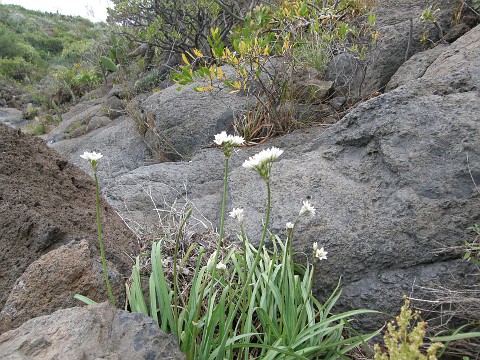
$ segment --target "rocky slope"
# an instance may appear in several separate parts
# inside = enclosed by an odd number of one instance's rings
[[[478,184],[480,180],[480,142],[479,48],[480,27],[476,27],[438,55],[421,77],[358,106],[336,124],[326,130],[316,128],[290,134],[265,145],[281,147],[286,152],[273,169],[273,213],[271,231],[282,235],[286,222],[293,220],[303,200],[309,199],[318,209],[318,216],[301,225],[293,247],[300,253],[310,254],[311,244],[316,240],[328,249],[329,257],[316,277],[316,294],[323,298],[342,277],[343,306],[376,308],[393,314],[401,302],[402,295],[414,293],[418,297],[426,296],[421,287],[448,286],[459,288],[475,281],[469,274],[474,272],[470,264],[459,261],[467,227],[479,221],[479,194],[472,179]],[[188,199],[196,210],[196,219],[208,219],[217,227],[223,168],[223,159],[220,150],[206,149],[197,153],[189,163],[163,163],[139,168],[116,178],[116,185],[109,190],[109,200],[132,218],[156,221],[157,213],[152,210],[152,200],[159,206]],[[253,241],[259,233],[265,208],[265,189],[260,178],[241,167],[241,162],[262,148],[241,150],[232,157],[228,207],[244,207],[246,212],[246,227]],[[227,221],[230,234],[236,231],[233,221]],[[367,322],[366,327],[374,327],[373,323]]]
[[[272,232],[284,236],[285,223],[295,218],[303,200],[309,200],[317,209],[317,217],[301,219],[293,243],[300,262],[311,256],[311,244],[316,241],[329,252],[315,275],[315,295],[323,300],[341,279],[342,295],[338,305],[343,309],[370,308],[396,314],[404,294],[419,298],[429,298],[431,288],[464,289],[479,283],[478,273],[472,265],[461,260],[464,241],[470,236],[465,229],[480,220],[480,194],[475,185],[480,183],[480,25],[454,42],[413,56],[406,63],[399,54],[404,52],[409,17],[418,17],[427,2],[415,3],[409,0],[394,2],[385,0],[379,16],[380,25],[398,33],[375,57],[385,56],[359,92],[386,87],[387,92],[360,104],[333,126],[298,130],[261,146],[241,149],[231,157],[227,208],[244,207],[246,214],[245,226],[252,243],[258,239],[265,210],[265,186],[261,179],[241,166],[244,160],[265,147],[277,146],[286,151],[272,169]],[[95,120],[99,127],[89,124],[103,106],[95,103],[96,114],[80,115],[89,109],[79,107],[66,117],[65,127],[52,136],[50,145],[71,162],[89,171],[89,165],[78,157],[84,150],[96,150],[105,154],[100,170],[102,188],[110,204],[133,224],[155,224],[159,211],[186,204],[194,208],[190,227],[201,231],[207,226],[218,227],[223,173],[223,154],[212,147],[213,134],[231,121],[230,115],[242,105],[242,99],[221,102],[225,107],[188,89],[178,93],[174,87],[138,100],[137,113],[149,127],[142,128],[138,118],[114,114],[107,120]],[[105,299],[97,253],[94,216],[93,185],[86,175],[54,153],[40,141],[24,137],[14,130],[0,127],[0,180],[2,248],[0,285],[10,290],[1,297],[0,325],[5,329],[15,327],[32,316],[49,313],[60,307],[73,306],[71,296],[76,292],[101,299]],[[105,237],[111,265],[111,277],[118,280],[120,294],[121,276],[128,272],[128,262],[121,254],[130,252],[134,242],[125,227],[107,204],[103,203]],[[192,156],[190,161],[156,163],[155,151],[165,145],[187,150],[182,158]],[[364,328],[377,329],[386,318],[367,317],[359,324]],[[82,130],[69,139],[69,126],[79,120]],[[120,106],[118,94],[114,88],[105,101]],[[232,219],[227,219],[227,231],[234,240],[237,229]],[[16,336],[8,333],[0,339],[8,345]],[[407,6],[408,11],[395,17],[385,8],[396,14]],[[415,37],[421,29],[417,20],[414,24]],[[190,104],[188,111],[175,104]],[[202,121],[196,121],[196,114],[202,114]],[[451,3],[441,2],[446,10]],[[171,114],[175,121],[165,121]],[[35,309],[26,315],[24,309]]]
[[[99,257],[95,209],[95,187],[90,177],[80,169],[70,164],[53,150],[48,148],[44,141],[21,134],[19,130],[0,125],[0,232],[0,323],[0,332],[20,325],[25,321],[35,316],[48,314],[58,309],[78,305],[73,297],[77,292],[99,301],[107,298]],[[103,199],[101,205],[104,238],[114,288],[118,301],[124,299],[124,276],[129,276],[130,266],[127,255],[132,251],[135,238],[111,207]]]

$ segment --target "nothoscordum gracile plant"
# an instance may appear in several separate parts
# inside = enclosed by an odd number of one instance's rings
[[[97,174],[97,169],[99,160],[104,156],[100,153],[92,152],[85,151],[83,155],[79,155],[81,157],[89,162],[93,170],[94,176],[95,185],[96,193],[96,210],[97,232],[98,237],[101,256],[103,269],[106,285],[110,300],[113,306],[115,306],[115,300],[111,288],[108,276],[103,242],[102,235],[102,231],[100,217],[100,202],[98,181]],[[77,295],[76,298],[89,303],[93,302],[85,298]]]
[[[153,317],[162,330],[173,333],[177,338],[181,349],[189,360],[240,359],[336,359],[376,334],[350,336],[348,318],[371,311],[357,310],[334,315],[331,310],[341,293],[338,289],[322,304],[312,296],[313,273],[318,262],[326,259],[327,252],[314,243],[313,265],[308,264],[300,272],[293,260],[292,243],[295,224],[303,217],[315,215],[315,209],[307,200],[303,205],[294,222],[287,224],[287,237],[285,241],[274,235],[269,235],[273,249],[269,250],[264,246],[268,231],[271,206],[270,180],[272,167],[284,151],[274,147],[262,151],[244,162],[243,166],[258,173],[266,184],[267,195],[266,212],[262,234],[256,246],[249,242],[242,225],[247,215],[243,209],[235,208],[229,213],[230,217],[238,221],[243,248],[231,250],[220,259],[220,254],[225,252],[222,246],[228,174],[228,161],[234,148],[244,142],[241,138],[222,133],[215,136],[215,143],[222,148],[225,158],[225,168],[219,236],[216,250],[212,252],[207,262],[202,261],[205,251],[200,250],[189,294],[180,292],[174,278],[173,288],[167,283],[162,264],[161,242],[153,243],[151,255],[152,269],[149,284],[149,307],[142,290],[138,257],[133,270],[133,281],[127,288],[127,296],[131,310],[146,313]],[[185,262],[182,258],[179,267]]]

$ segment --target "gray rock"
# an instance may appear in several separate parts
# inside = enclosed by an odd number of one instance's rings
[[[390,79],[405,60],[422,49],[420,39],[425,30],[429,33],[429,38],[435,41],[439,39],[439,34],[431,23],[421,23],[419,19],[424,9],[429,5],[438,4],[440,11],[436,16],[445,33],[450,26],[454,3],[449,0],[434,1],[428,0],[378,0],[374,12],[377,17],[376,30],[381,34],[376,44],[368,51],[366,59],[362,61],[347,53],[341,53],[335,56],[327,67],[326,75],[328,79],[334,80],[336,88],[344,87],[344,93],[348,93],[358,97],[365,97],[376,92],[383,90]],[[410,36],[410,17],[413,21],[413,30]],[[409,37],[412,39],[408,53],[407,52]]]
[[[241,112],[246,106],[246,99],[239,95],[230,94],[228,89],[220,90],[214,90],[210,92],[196,92],[193,87],[205,86],[205,83],[196,83],[181,87],[174,85],[152,95],[141,104],[141,109],[144,115],[144,119],[148,127],[145,137],[149,147],[155,149],[167,159],[171,160],[188,159],[198,150],[212,141],[214,135],[230,127],[235,116]],[[223,67],[225,74],[231,74],[232,70]]]
[[[402,65],[392,78],[387,86],[387,90],[389,91],[397,87],[408,83],[409,81],[421,78],[426,79],[447,77],[451,76],[453,71],[459,72],[463,70],[465,75],[472,78],[467,81],[472,83],[472,86],[478,86],[480,76],[476,70],[480,64],[480,47],[478,43],[478,38],[480,35],[480,27],[477,26],[451,45],[440,45],[432,49],[417,54]],[[438,88],[435,90],[439,91],[442,89]]]
[[[447,49],[450,46],[442,44],[426,51],[420,52],[412,56],[409,60],[402,64],[402,65],[392,77],[388,83],[385,90],[387,92],[407,83],[412,80],[415,80],[423,76],[428,67],[437,59],[437,57]]]
[[[480,25],[478,25],[456,41],[445,51],[439,56],[435,60],[427,70],[422,78],[447,78],[452,75],[461,73],[466,74],[469,78],[461,85],[466,85],[470,83],[478,89],[480,85],[480,72],[478,71],[480,64],[480,44],[478,39],[480,38]]]
[[[69,139],[81,136],[87,133],[88,131],[87,127],[90,120],[95,116],[101,116],[103,106],[102,99],[95,99],[80,103],[75,106],[68,112],[62,116],[62,122],[48,134],[42,137],[48,142],[51,143],[58,141],[58,139]]]
[[[471,30],[471,27],[465,23],[461,23],[452,27],[445,36],[444,39],[446,42],[451,43],[455,41],[470,30]]]
[[[114,96],[112,97],[107,98],[104,104],[104,115],[106,115],[111,119],[113,120],[125,114],[125,107],[123,101],[118,98]]]
[[[4,123],[11,126],[18,126],[25,122],[25,119],[23,119],[22,111],[19,110],[14,108],[0,108],[0,123]]]
[[[119,99],[125,99],[128,93],[128,91],[125,87],[125,86],[120,84],[113,86],[113,87],[110,91],[107,96],[107,98],[113,97],[117,97]]]
[[[473,180],[480,184],[480,85],[479,26],[455,42],[430,65],[421,78],[361,104],[352,110],[340,121],[326,130],[314,129],[297,131],[257,148],[243,149],[232,156],[227,209],[242,207],[246,210],[245,228],[252,242],[258,241],[265,212],[266,195],[264,182],[256,174],[241,167],[243,160],[266,146],[278,146],[286,151],[273,167],[272,180],[272,213],[270,229],[277,234],[284,234],[285,223],[295,220],[303,200],[308,200],[318,209],[316,217],[300,219],[293,245],[301,260],[311,253],[312,242],[316,241],[329,252],[327,261],[322,261],[315,278],[315,295],[323,300],[336,285],[340,277],[344,295],[339,303],[342,308],[373,308],[393,314],[397,312],[405,293],[422,296],[421,287],[441,286],[456,289],[474,282],[472,264],[460,262],[462,254],[454,249],[463,246],[467,227],[480,221],[480,204]],[[178,198],[193,204],[195,221],[200,224],[208,219],[214,226],[218,226],[222,184],[223,156],[218,149],[205,149],[194,156],[189,163],[161,164],[137,169],[118,178],[120,187],[110,193],[112,204],[130,209],[126,214],[154,219],[158,211]],[[361,325],[372,330],[382,323],[369,316]],[[227,231],[233,236],[237,230],[235,222],[228,218],[226,222]]]
[[[303,68],[296,71],[293,76],[292,83],[292,94],[296,100],[302,103],[321,103],[326,97],[332,93],[334,84],[333,81],[327,81],[323,80],[323,75],[315,69],[309,68],[303,69]]]
[[[145,144],[144,140],[137,130],[137,125],[131,118],[123,116],[105,126],[92,131],[87,134],[77,138],[68,139],[50,144],[50,146],[74,164],[85,170],[86,172],[91,173],[90,165],[80,157],[85,151],[94,151],[101,152],[104,156],[101,163],[98,168],[98,176],[102,187],[106,188],[115,177],[152,162],[152,154]]]
[[[172,335],[166,335],[160,331],[152,319],[142,314],[136,313],[130,313],[114,308],[106,302],[81,308],[77,307],[58,311],[50,315],[36,318],[28,321],[19,328],[0,335],[0,358],[7,360],[79,359],[90,360],[104,359],[113,360],[125,359],[134,360],[178,360],[185,359]]]
[[[93,116],[88,123],[87,130],[87,132],[94,130],[107,125],[111,122],[111,119],[109,117],[105,116]]]
[[[347,98],[342,96],[337,96],[330,101],[330,105],[336,110],[338,111],[341,110],[346,103],[347,102]]]

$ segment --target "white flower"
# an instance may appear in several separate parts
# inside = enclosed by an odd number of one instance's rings
[[[313,216],[315,215],[316,209],[307,201],[303,201],[303,205],[299,213],[299,216],[301,216],[305,214],[310,214]]]
[[[283,151],[284,150],[274,147],[267,149],[265,149],[246,160],[242,166],[248,169],[256,170],[271,162],[275,161],[278,157],[282,155]]]
[[[328,252],[327,253],[324,249],[324,247],[319,248],[321,249],[316,249],[315,253],[315,257],[319,259],[320,260],[326,260]]]
[[[254,155],[244,162],[242,166],[245,168],[257,171],[261,177],[268,181],[270,177],[270,173],[272,164],[284,152],[281,149],[274,147],[267,149],[261,151],[261,152]]]
[[[241,136],[229,135],[224,131],[219,134],[217,134],[216,133],[214,142],[218,145],[221,146],[225,144],[227,144],[233,146],[238,146],[244,143],[244,140]]]
[[[99,159],[103,157],[104,156],[100,153],[93,152],[89,152],[85,151],[83,155],[81,155],[79,156],[91,162],[93,161],[97,162]]]
[[[317,242],[314,242],[313,245],[313,250],[315,254],[318,248],[318,246]]]
[[[235,219],[240,223],[243,223],[244,217],[244,210],[240,208],[233,208],[233,209],[229,214],[229,216]]]
[[[244,143],[244,139],[243,138],[239,136],[229,135],[224,131],[219,134],[216,134],[215,137],[214,141],[217,145],[222,146],[223,151],[225,156],[229,157],[234,147],[238,146]]]
[[[221,262],[220,262],[216,265],[216,269],[222,271],[226,270],[226,265]]]
[[[229,141],[233,146],[237,146],[241,145],[245,142],[244,138],[240,136],[230,135],[229,136]]]
[[[219,134],[217,134],[216,133],[214,142],[218,145],[222,145],[224,143],[228,142],[228,136],[226,132],[224,131]]]
[[[85,151],[83,155],[81,155],[79,156],[88,161],[89,161],[95,173],[98,165],[98,160],[104,156],[100,153],[93,152],[89,152]]]
[[[286,225],[286,229],[288,230],[292,230],[294,228],[294,224],[291,222],[287,222]]]

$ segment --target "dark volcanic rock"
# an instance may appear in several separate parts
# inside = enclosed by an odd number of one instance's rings
[[[334,57],[328,66],[326,72],[328,79],[335,80],[335,86],[344,88],[349,93],[358,97],[367,97],[375,92],[382,91],[400,66],[410,57],[424,48],[420,41],[423,34],[427,32],[429,40],[439,41],[439,33],[431,22],[421,22],[420,17],[424,9],[432,5],[438,5],[439,11],[434,14],[443,29],[444,34],[452,25],[455,2],[450,0],[378,0],[373,11],[376,16],[376,24],[375,29],[379,34],[378,40],[367,53],[365,60],[360,61],[353,55],[346,53],[340,53]],[[412,27],[410,27],[410,19],[412,19]]]
[[[78,306],[79,302],[73,296],[78,293],[91,299],[103,300],[108,298],[102,265],[98,257],[94,255],[88,241],[84,240],[79,242],[73,241],[47,253],[29,265],[25,271],[17,280],[0,314],[0,329],[8,329],[16,327],[33,317],[51,313],[62,308]],[[125,301],[125,292],[123,276],[119,273],[112,264],[108,262],[107,266],[111,287],[118,306],[122,306]]]

